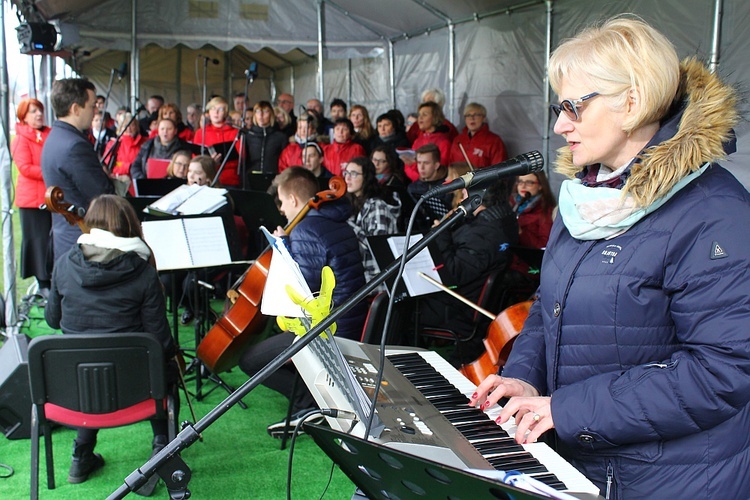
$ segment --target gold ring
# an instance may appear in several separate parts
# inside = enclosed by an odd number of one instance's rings
[[[538,422],[540,420],[541,416],[537,413],[533,413],[532,419],[536,422]]]

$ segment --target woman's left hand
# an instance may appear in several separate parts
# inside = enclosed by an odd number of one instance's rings
[[[536,442],[543,433],[555,427],[551,412],[551,397],[512,397],[504,407],[496,421],[499,424],[506,423],[514,414],[517,427],[515,436],[516,442],[520,444],[532,443]]]

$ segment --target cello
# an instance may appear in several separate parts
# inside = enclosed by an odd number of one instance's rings
[[[267,318],[259,311],[272,254],[272,250],[269,245],[258,257],[238,281],[240,284],[226,293],[232,305],[216,322],[208,332],[197,348],[196,355],[213,373],[221,373],[237,365],[240,357],[246,346],[253,340],[259,340],[257,333],[264,328]],[[341,198],[346,192],[346,183],[341,177],[335,176],[329,180],[329,189],[319,192],[311,198],[302,210],[284,229],[288,233],[298,224],[311,209],[318,209],[321,204]]]
[[[512,305],[496,315],[486,310],[425,274],[420,272],[419,276],[426,280],[441,290],[447,293],[492,320],[488,328],[488,332],[483,341],[486,350],[474,362],[463,364],[458,371],[477,386],[488,376],[497,373],[499,368],[505,364],[512,348],[513,342],[522,329],[533,301],[529,300]]]
[[[62,215],[70,225],[77,224],[83,233],[88,233],[89,229],[84,222],[84,217],[86,210],[84,207],[78,207],[64,201],[64,194],[62,188],[55,186],[50,186],[45,193],[45,202],[39,209],[45,209],[53,213],[58,213]]]

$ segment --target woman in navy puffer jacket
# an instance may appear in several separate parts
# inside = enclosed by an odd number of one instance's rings
[[[554,128],[569,144],[560,150],[557,170],[571,178],[561,185],[560,214],[553,226],[542,269],[539,296],[501,376],[491,376],[480,385],[471,403],[487,408],[504,396],[511,398],[498,419],[503,422],[516,415],[518,442],[533,442],[546,430],[555,429],[559,452],[592,480],[607,498],[748,498],[750,492],[750,275],[747,264],[750,257],[750,194],[730,173],[714,162],[734,151],[732,127],[738,122],[737,95],[695,59],[679,63],[673,47],[662,35],[640,20],[620,16],[563,43],[551,58],[549,77],[562,103],[552,107],[559,115]]]

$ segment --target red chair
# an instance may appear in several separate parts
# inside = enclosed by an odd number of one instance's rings
[[[31,498],[38,498],[39,430],[44,434],[48,490],[55,488],[50,420],[68,426],[100,429],[127,425],[155,417],[166,417],[169,425],[169,440],[174,438],[176,417],[174,397],[167,389],[163,348],[155,337],[146,333],[100,333],[75,335],[51,335],[34,338],[29,344],[28,363],[32,403],[31,416]]]

